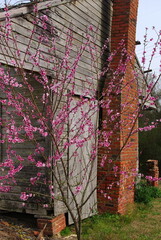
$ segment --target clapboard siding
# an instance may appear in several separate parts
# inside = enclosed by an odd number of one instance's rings
[[[83,61],[81,61],[78,65],[77,71],[75,75],[75,80],[76,78],[75,84],[79,86],[81,86],[80,83],[82,80],[82,72],[83,72],[85,77],[92,77],[92,76],[96,79],[95,86],[94,84],[95,88],[97,83],[96,75],[94,75],[95,69],[93,69],[93,73],[91,73],[91,69],[86,68],[87,65],[91,66],[91,60],[87,60],[89,59],[84,57]],[[39,61],[42,66],[48,70],[49,70],[49,74],[50,76],[50,72],[53,73],[50,70],[50,65],[52,68],[52,63],[47,63],[42,59]],[[7,58],[8,63],[10,63],[12,59],[8,57],[6,51],[5,53],[5,49],[3,52],[4,54],[0,56],[1,61],[5,62]],[[24,59],[25,53],[26,48],[28,47],[21,43],[19,43],[19,47],[21,48],[21,58]],[[25,64],[26,69],[30,69],[32,68],[32,64],[28,62],[28,63]],[[60,45],[60,50],[58,54],[59,54],[59,58],[62,55],[63,58],[63,52],[61,52],[60,51],[62,51],[62,47]],[[72,52],[71,56],[73,57],[77,55],[77,53],[76,52]],[[38,71],[39,71],[39,68],[34,67],[33,70]],[[26,59],[26,60],[29,59],[28,55]],[[35,51],[31,51],[34,52],[37,50],[31,49]],[[84,84],[86,80],[87,79],[84,79]],[[46,57],[49,57],[49,55],[47,56],[46,54]],[[23,50],[24,48],[24,52]],[[99,62],[98,64],[100,64]],[[4,55],[5,54],[7,55]]]
[[[26,28],[26,25],[28,29],[31,30],[33,29],[33,25],[28,21],[29,22],[25,22],[24,17],[22,21],[22,18],[16,18],[18,19],[13,19],[13,22],[16,24],[17,20],[19,22],[19,26],[17,26],[15,25],[15,29],[17,32],[17,30],[19,31],[20,30],[19,27],[20,26],[22,25],[24,29],[25,26]],[[64,20],[66,21],[62,24],[62,23],[60,24],[60,21],[64,22],[63,21],[62,19],[64,19],[59,17],[59,16],[57,16],[58,18],[57,23],[60,25],[64,25],[67,26],[67,22],[69,27],[70,21],[69,21]],[[85,25],[79,29],[81,29],[81,34],[87,29],[85,28],[90,24],[86,24],[86,26]],[[21,31],[24,31],[24,34],[28,34],[28,31],[26,31],[23,29],[23,30],[21,29]],[[54,14],[54,25],[56,21],[56,16]],[[78,28],[79,23],[79,21],[77,21],[78,23],[76,24],[74,23],[77,28]],[[63,10],[62,10],[63,14],[63,17],[66,13],[66,11],[63,12]],[[70,13],[68,17],[69,19],[70,20],[71,18]],[[76,13],[75,17],[75,19],[78,15]],[[79,36],[76,38],[78,39],[81,37]],[[99,44],[100,43],[100,39],[98,39]],[[99,36],[99,30],[97,35]],[[65,7],[63,6],[61,6],[61,8]],[[74,21],[76,21],[74,18],[73,22]],[[24,44],[24,41],[21,42]],[[83,19],[82,17],[81,21]],[[45,47],[44,44],[43,47]],[[64,18],[66,19],[67,17]],[[62,38],[62,33],[61,36]],[[20,48],[21,50],[21,45]],[[89,21],[88,23],[90,23]],[[73,20],[73,17],[72,18]],[[62,46],[63,48],[63,45]]]
[[[62,5],[55,10],[51,10],[51,14],[50,12],[51,19],[61,33],[61,37],[57,46],[58,56],[63,58],[65,35],[65,30],[67,26],[70,26],[72,20],[75,30],[76,34],[74,36],[74,42],[75,46],[74,50],[76,50],[76,47],[80,46],[82,42],[82,35],[86,30],[86,29],[91,23],[97,27],[102,29],[106,29],[106,37],[99,28],[97,34],[97,38],[96,45],[98,41],[98,47],[101,48],[103,42],[107,36],[107,30],[108,28],[101,25],[102,18],[100,16],[102,13],[101,6],[101,2],[99,6],[99,10],[95,8],[90,4],[85,1],[80,3],[79,2],[74,5],[70,4],[66,5],[68,6]],[[18,47],[21,51],[21,58],[23,59],[25,55],[26,48],[24,38],[29,37],[30,36],[24,36],[20,34],[29,35],[29,31],[28,30],[32,31],[33,27],[32,21],[32,17],[28,14],[26,16],[17,18],[12,20],[14,24],[13,27],[17,33],[19,30],[18,43]],[[79,92],[81,92],[82,86],[81,82],[82,76],[82,71],[85,77],[89,77],[89,76],[93,75],[93,79],[96,79],[93,86],[95,89],[97,86],[97,78],[95,74],[94,76],[95,71],[94,67],[91,72],[91,62],[90,57],[88,52],[85,52],[78,65],[79,66],[75,78],[75,83]],[[45,46],[44,44],[40,46],[40,49],[43,49],[43,54],[45,58],[50,58],[51,54],[48,53],[49,46]],[[52,67],[52,63],[47,63],[42,58],[40,61],[40,65],[50,71]],[[36,42],[37,38],[35,34],[34,39],[35,41],[31,44],[35,45],[35,49],[33,46],[30,50],[34,53],[36,50],[36,44],[38,47],[38,42]],[[26,69],[30,69],[33,65],[29,63],[29,57],[27,56],[25,65]],[[91,22],[91,16],[88,16],[88,12],[95,16],[94,18],[98,18],[98,21],[93,24],[93,18]],[[72,57],[76,56],[76,52],[72,51],[71,56]],[[87,79],[84,79],[83,87],[87,87],[85,83]],[[84,7],[86,10],[86,12],[83,12],[80,7]],[[98,67],[99,68],[101,67],[101,63],[99,58]],[[36,71],[40,70],[34,66],[34,70]],[[1,60],[5,63],[4,55]],[[78,9],[80,14],[82,12],[82,15],[78,15]],[[55,13],[57,9],[57,15]],[[106,24],[107,27],[107,21]]]
[[[25,38],[27,38],[31,36],[31,34],[29,34],[28,28],[25,28],[25,26],[28,26],[28,23],[23,25],[18,24],[17,20],[13,20],[15,32],[20,34],[20,37],[18,34],[17,38],[19,46],[19,49],[22,50],[23,53],[26,48],[24,47],[26,46],[27,48],[29,40]],[[64,53],[65,48],[64,45],[66,37],[66,32],[64,31],[63,33],[63,31],[59,33],[61,34],[60,38],[57,43],[57,48],[58,52],[60,52],[60,57],[64,56],[61,53]],[[74,36],[73,40],[73,44],[72,53],[75,54],[77,53],[78,46],[81,46],[82,42],[81,40],[82,36],[79,36],[79,39],[78,36]],[[40,44],[39,48],[45,55],[50,57],[49,50],[50,48],[51,47],[44,44]],[[37,39],[39,35],[35,34],[32,41],[30,46],[32,47],[33,51],[35,50],[33,49],[37,49],[38,45]],[[88,64],[90,63],[86,61],[91,58],[86,50],[82,58],[84,63],[88,63]],[[100,39],[96,40],[100,43]],[[68,24],[69,24],[69,22],[65,23]],[[84,31],[80,32],[83,33],[84,33]],[[71,57],[73,57],[72,54]],[[62,26],[61,24],[60,26]],[[23,44],[24,46],[22,46]],[[86,28],[85,29],[86,31]],[[98,36],[97,37],[98,39]],[[81,65],[81,62],[80,63]]]
[[[97,32],[94,43],[97,48],[98,54],[94,53],[94,56],[99,55],[106,39],[110,34],[112,11],[112,0],[99,0],[63,1],[54,0],[56,1],[48,1],[49,5],[51,4],[51,7],[48,11],[48,15],[51,25],[48,24],[47,30],[45,32],[46,36],[51,40],[50,32],[50,27],[54,26],[56,31],[54,36],[56,39],[56,57],[61,61],[64,55],[66,38],[66,33],[71,26],[73,33],[73,46],[71,51],[70,60],[72,65],[73,60],[77,55],[83,41],[86,41],[86,32],[91,24]],[[17,58],[20,69],[22,67],[20,62],[24,60],[23,68],[28,71],[39,72],[40,68],[32,65],[30,57],[26,53],[30,42],[29,49],[32,55],[38,48],[42,55],[39,62],[41,68],[45,69],[50,77],[54,79],[55,74],[52,70],[53,65],[52,58],[55,53],[50,51],[51,45],[51,41],[46,43],[44,42],[40,44],[38,39],[43,29],[39,26],[33,26],[34,15],[32,11],[32,3],[28,7],[21,7],[16,10],[12,9],[11,14],[12,27],[16,37],[17,48],[16,46],[14,41],[5,42],[1,37],[0,40],[0,62],[12,66],[13,55],[15,55],[17,49],[20,51],[20,57]],[[98,73],[101,69],[103,60],[100,58],[97,59],[97,71],[92,65],[92,60],[89,51],[85,50],[79,62],[75,76],[75,95],[82,95],[84,90],[88,88],[91,92],[91,95],[95,94],[95,90],[98,90],[99,79],[98,78]],[[25,159],[25,164],[24,169],[17,174],[17,185],[13,187],[10,193],[4,193],[1,195],[0,208],[7,209],[7,204],[10,204],[10,210],[12,210],[14,204],[17,211],[20,211],[20,205],[23,211],[21,199],[20,201],[19,197],[20,192],[24,191],[30,184],[30,178],[34,176],[38,170]],[[65,194],[67,197],[67,187],[61,161],[56,168],[52,167],[51,169],[41,169],[46,177],[54,182],[54,189],[56,197],[60,196],[59,188],[54,179],[50,174],[52,171],[58,174],[60,179],[64,184],[62,187]],[[31,154],[35,147],[32,142],[26,142],[26,144],[15,144],[13,147],[18,153],[26,159],[29,154]],[[25,208],[27,212],[37,214],[47,214],[46,210],[41,208],[41,203],[34,203],[35,199],[31,197]],[[49,191],[48,187],[43,184],[43,177],[38,186],[34,186],[32,190],[37,191],[41,194],[45,193],[44,197],[42,197],[44,203],[53,203],[53,200],[47,197]],[[45,141],[44,138],[38,135],[35,135],[37,139],[47,150],[47,155],[55,151],[49,140]],[[53,112],[56,109],[55,115],[67,100],[66,98],[53,97]],[[55,199],[53,208],[56,215],[67,211],[63,203]],[[68,123],[65,123],[64,132],[59,143],[60,148],[65,140],[66,141],[69,134],[68,130],[69,128]],[[36,89],[34,94],[40,97],[42,96],[41,87],[34,81],[34,77],[31,81],[33,85]],[[68,170],[69,153],[67,149],[63,156],[63,161],[65,170]],[[40,5],[40,15],[45,14],[45,2],[43,3],[38,3],[38,8]],[[5,147],[1,145],[2,150],[1,155],[2,161],[5,157]],[[2,24],[4,24],[3,20],[4,14],[0,12],[0,19],[2,19]],[[89,215],[88,204],[83,208],[87,210],[87,215]],[[95,179],[93,184],[96,184],[96,177],[95,175],[90,179]],[[87,84],[87,78],[91,81],[91,85]],[[18,118],[15,117],[17,124],[20,124]],[[42,156],[36,158],[43,161]],[[34,34],[31,33],[35,27],[36,29]],[[28,98],[30,93],[25,93]],[[67,90],[71,88],[70,83]],[[2,112],[3,118],[6,114]],[[45,60],[49,58],[49,63]],[[41,109],[41,104],[37,103]],[[30,40],[31,34],[32,36],[32,40]],[[14,70],[12,73],[15,76]],[[56,107],[59,102],[58,108]],[[5,131],[5,127],[2,131]]]
[[[35,132],[36,145],[34,141],[25,141],[25,143],[21,143],[11,144],[12,150],[16,151],[16,154],[24,158],[23,164],[23,168],[20,172],[16,174],[16,179],[17,185],[13,182],[11,191],[6,193],[1,193],[0,198],[0,207],[4,208],[3,202],[2,200],[8,201],[12,200],[18,202],[22,205],[22,201],[20,199],[20,192],[26,192],[27,188],[31,188],[31,192],[39,192],[40,196],[35,199],[33,196],[29,201],[31,203],[36,201],[41,202],[43,198],[44,203],[50,202],[49,195],[49,190],[45,183],[43,182],[43,178],[49,177],[49,170],[45,168],[40,170],[43,175],[38,185],[33,186],[30,181],[30,177],[31,178],[35,177],[40,169],[36,168],[32,163],[27,160],[28,156],[34,152],[37,142],[47,150],[49,147],[47,144],[46,139],[39,134]],[[42,95],[42,88],[40,84],[31,76],[29,79],[29,83],[36,88],[33,93],[37,106],[41,111],[42,105],[40,101],[36,99],[36,96],[39,96],[40,99]],[[15,72],[13,68],[1,65],[6,71],[9,71],[11,76],[16,78],[19,83],[22,83],[22,78],[19,74]],[[5,160],[7,156],[6,151],[8,143],[1,144],[1,161]],[[1,110],[2,119],[7,121],[9,120],[9,116],[6,111],[2,103]],[[22,118],[16,115],[15,111],[14,119],[17,127],[22,126]],[[38,153],[36,157],[35,155],[35,160],[45,162],[44,158]],[[30,95],[28,89],[20,90],[24,92],[24,96],[28,98]],[[2,136],[2,140],[6,133],[6,129],[5,124],[1,130]],[[13,159],[15,163],[16,168],[19,164],[19,163],[13,155]],[[7,111],[13,111],[12,107],[7,107]],[[0,174],[2,176],[7,173],[3,170]],[[5,99],[4,95],[0,94],[1,98]],[[39,124],[35,121],[34,124],[36,126]],[[20,134],[24,134],[23,132]]]

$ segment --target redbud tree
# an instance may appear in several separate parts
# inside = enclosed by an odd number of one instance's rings
[[[2,160],[0,164],[1,169],[0,188],[1,193],[10,192],[21,183],[20,197],[23,208],[30,201],[40,204],[47,209],[54,208],[55,202],[60,202],[61,209],[69,212],[75,228],[78,239],[81,239],[81,220],[86,217],[97,212],[96,192],[106,176],[102,176],[102,180],[97,183],[97,157],[99,148],[106,147],[110,151],[113,136],[120,127],[126,128],[128,123],[128,133],[124,137],[122,146],[118,151],[117,159],[122,151],[126,148],[130,148],[129,138],[138,132],[137,121],[142,107],[149,98],[153,100],[150,93],[152,89],[150,84],[145,99],[133,109],[131,107],[141,92],[136,90],[135,99],[129,98],[121,105],[121,111],[113,111],[111,95],[119,98],[123,89],[130,89],[131,84],[137,81],[138,75],[133,66],[131,68],[133,78],[128,82],[124,82],[124,76],[133,56],[129,56],[123,39],[115,50],[109,54],[110,41],[107,39],[100,51],[95,43],[97,36],[97,28],[89,26],[84,34],[80,48],[76,47],[72,24],[65,33],[61,33],[59,37],[55,27],[46,13],[39,12],[35,4],[32,19],[32,28],[28,35],[26,47],[20,45],[18,35],[13,27],[9,12],[6,6],[5,20],[0,27],[0,46],[1,56],[3,60],[0,69],[0,85],[1,97],[0,101],[2,110],[0,121],[1,133],[1,156]],[[99,164],[102,169],[108,164],[115,175],[123,174],[113,162],[113,160],[103,156]],[[87,77],[79,73],[82,59],[86,59],[91,67],[91,75]],[[113,69],[113,62],[116,56],[120,56],[117,67]],[[108,191],[102,193],[104,197],[113,201]],[[106,113],[106,117],[101,122],[100,117],[102,109]],[[63,39],[64,47],[62,50],[59,43]],[[126,114],[127,109],[131,109],[130,116]],[[22,187],[22,182],[27,182],[27,187]],[[83,210],[90,200],[87,211]],[[51,34],[46,34],[47,29]],[[105,78],[107,82],[104,86]],[[122,119],[120,115],[125,115]],[[107,126],[111,126],[110,131]],[[35,35],[37,40],[35,44]]]

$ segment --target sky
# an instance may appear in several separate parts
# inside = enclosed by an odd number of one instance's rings
[[[157,31],[161,30],[161,0],[139,0],[138,16],[137,23],[137,27],[136,40],[139,40],[141,43],[141,45],[136,46],[136,52],[140,62],[143,55],[144,45],[144,41],[145,29],[147,26],[148,30],[148,38],[146,39],[150,40],[152,38],[156,40],[157,36],[154,30],[152,30],[152,29],[154,25]],[[159,75],[159,67],[161,58],[158,52],[155,57],[151,66],[151,68],[155,74]],[[146,47],[146,65],[148,65],[149,59],[151,55],[151,53],[154,47],[154,40],[150,42],[149,42],[147,46]]]

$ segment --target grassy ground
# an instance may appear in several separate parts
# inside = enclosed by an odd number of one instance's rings
[[[156,240],[161,239],[161,198],[158,198],[148,205],[141,204],[137,204],[136,209],[132,212],[125,216],[121,216],[115,215],[105,214],[101,216],[95,216],[91,218],[84,221],[83,224],[83,240],[140,240]],[[70,232],[70,229],[66,229],[66,232]]]

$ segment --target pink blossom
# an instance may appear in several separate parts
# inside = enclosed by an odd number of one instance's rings
[[[21,192],[21,194],[20,199],[24,201],[27,201],[29,197],[32,197],[32,194],[28,194],[25,192]]]
[[[37,180],[37,177],[33,177],[29,179],[31,180],[30,181],[33,186]]]
[[[94,31],[94,26],[90,25],[89,28],[90,31]]]
[[[82,189],[82,185],[79,185],[75,187],[75,194],[78,194]]]
[[[43,205],[44,208],[48,208],[49,205],[47,204],[43,204]]]
[[[43,163],[39,161],[36,163],[37,168],[38,167],[45,167],[45,163]]]
[[[107,196],[108,200],[112,200],[112,199],[109,195],[108,198]]]

